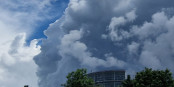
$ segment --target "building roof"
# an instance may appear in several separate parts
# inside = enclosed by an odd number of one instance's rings
[[[90,74],[98,73],[111,72],[125,72],[125,70],[103,70],[103,71],[91,72],[87,74]]]

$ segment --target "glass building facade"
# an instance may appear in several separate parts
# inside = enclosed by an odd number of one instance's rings
[[[103,87],[119,87],[117,86],[121,85],[121,83],[125,78],[125,70],[108,70],[110,71],[105,71],[95,72],[89,73],[88,76],[92,78],[95,82],[95,84],[100,85]]]

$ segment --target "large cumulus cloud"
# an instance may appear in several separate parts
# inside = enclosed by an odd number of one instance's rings
[[[47,18],[47,21],[52,19],[56,17],[58,15],[59,11],[50,14],[50,12],[52,12],[58,9],[51,9],[58,5],[53,5],[53,2],[55,2],[58,0],[6,0],[4,1],[0,0],[0,52],[0,87],[11,87],[13,86],[18,87],[22,87],[26,84],[31,85],[34,87],[38,87],[37,81],[38,79],[36,75],[37,66],[33,60],[33,57],[39,53],[40,51],[40,46],[37,45],[39,40],[36,39],[32,40],[30,40],[36,37],[30,36],[34,34],[39,36],[40,35],[36,32],[39,30],[40,24],[42,24]],[[31,38],[28,37],[33,37]]]
[[[51,87],[58,86],[65,82],[67,73],[78,68],[86,68],[93,71],[111,69],[123,69],[127,70],[127,73],[131,74],[144,68],[145,67],[151,67],[154,69],[160,69],[169,68],[174,72],[172,67],[173,57],[173,45],[172,34],[174,34],[172,27],[173,27],[173,14],[172,5],[174,4],[168,3],[172,0],[160,0],[156,1],[146,0],[147,1],[139,0],[79,0],[71,0],[63,16],[55,22],[51,24],[45,32],[47,39],[43,40],[41,48],[41,53],[34,58],[35,62],[39,66],[37,74],[40,78],[39,85],[41,87]]]

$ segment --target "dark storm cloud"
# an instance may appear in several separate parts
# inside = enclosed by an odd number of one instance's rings
[[[172,8],[173,6],[174,1],[172,0],[133,0],[133,2],[136,8],[138,8],[136,12],[136,13],[138,16],[136,24],[139,24],[144,22],[145,21],[149,21],[151,20],[151,16],[157,12],[161,11],[163,8]]]
[[[132,74],[131,73],[139,70],[146,66],[151,67],[155,69],[161,69],[167,67],[172,68],[171,65],[174,65],[169,61],[173,61],[172,57],[173,49],[173,44],[172,40],[168,38],[174,33],[172,29],[173,20],[173,16],[171,13],[172,5],[169,0],[160,0],[156,1],[146,0],[147,1],[139,0],[76,0],[71,0],[65,12],[65,15],[63,16],[53,24],[50,24],[49,28],[44,32],[47,37],[43,42],[41,50],[42,52],[34,58],[36,63],[39,67],[37,74],[40,78],[39,85],[41,87],[52,87],[59,86],[66,80],[65,78],[67,73],[78,68],[86,68],[89,70],[114,69],[126,69],[128,73]],[[170,53],[163,52],[157,51],[163,49],[170,51]],[[164,39],[166,43],[162,43]],[[165,56],[166,57],[165,61],[163,61]],[[148,62],[149,59],[152,62]],[[168,48],[168,43],[170,45]],[[167,64],[165,63],[170,62]]]

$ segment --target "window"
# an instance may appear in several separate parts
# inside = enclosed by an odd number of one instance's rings
[[[109,80],[114,80],[114,72],[105,72],[104,76],[106,81]]]
[[[106,87],[114,87],[114,82],[108,82],[104,84],[105,86]]]
[[[95,78],[95,82],[102,82],[103,81],[103,77],[102,73],[96,73]]]
[[[115,83],[115,87],[117,87],[121,85],[121,82],[115,82],[114,85]]]

